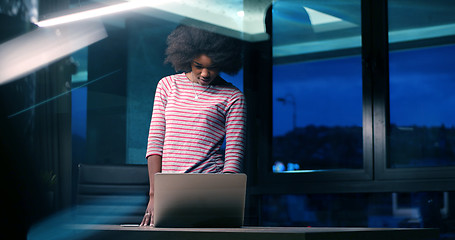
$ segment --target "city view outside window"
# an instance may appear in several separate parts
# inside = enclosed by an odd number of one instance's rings
[[[455,35],[455,16],[453,12],[455,8],[455,2],[448,0],[438,0],[431,3],[422,2],[417,6],[405,0],[388,0],[389,41],[390,47],[389,58],[390,126],[388,134],[389,138],[389,158],[386,167],[393,168],[413,168],[455,166],[455,111],[451,110],[455,108],[455,71],[453,67],[455,48],[453,35]]]
[[[363,167],[362,110],[362,85],[360,56],[350,57],[320,61],[295,63],[291,64],[275,65],[273,69],[274,73],[273,96],[274,96],[273,157],[275,162],[273,168],[274,172],[334,169],[355,169]]]
[[[272,172],[301,172],[352,169],[363,169],[362,94],[362,65],[360,53],[361,45],[361,20],[360,1],[341,1],[335,5],[313,1],[290,1],[276,1],[273,5],[273,55],[274,59],[273,72],[273,161]]]
[[[389,168],[451,166],[455,166],[455,114],[453,110],[455,106],[455,96],[453,92],[455,88],[455,72],[451,61],[455,53],[455,45],[444,46],[391,52],[390,57],[390,144],[390,151]]]

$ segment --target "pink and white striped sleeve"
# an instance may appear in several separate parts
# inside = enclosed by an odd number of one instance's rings
[[[170,86],[169,85],[170,79],[168,77],[160,80],[157,86],[155,94],[154,101],[152,116],[149,130],[148,141],[147,145],[146,158],[152,155],[158,155],[162,156],[164,139],[166,129],[165,110],[167,102],[167,98]]]
[[[228,104],[229,109],[228,109],[226,117],[226,143],[225,160],[224,165],[223,172],[232,172],[237,173],[242,172],[242,167],[243,163],[246,139],[246,104],[244,96],[239,90],[231,98]]]

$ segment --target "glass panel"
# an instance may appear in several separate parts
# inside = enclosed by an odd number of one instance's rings
[[[261,41],[266,39],[264,16],[270,1],[249,1],[237,0],[136,1],[86,0],[52,1],[19,0],[15,1],[1,1],[0,6],[0,124],[0,158],[5,165],[4,178],[8,180],[6,205],[17,210],[10,219],[21,216],[20,222],[10,221],[21,228],[20,234],[25,238],[26,232],[34,224],[59,210],[84,202],[90,204],[92,199],[76,200],[79,181],[77,164],[115,165],[134,164],[146,164],[145,158],[148,132],[156,85],[161,78],[177,72],[169,65],[164,63],[167,35],[181,23],[247,41]],[[61,24],[53,27],[45,26],[42,20],[90,10],[113,9],[114,5],[119,12],[94,19]],[[39,224],[40,236],[55,235],[55,224],[66,223],[68,214],[61,214],[47,223],[51,225]],[[145,209],[145,204],[117,196],[124,194],[111,192],[125,205],[125,214],[143,215],[130,209]],[[110,223],[117,221],[109,216],[91,215],[89,219],[79,219],[85,223]],[[240,71],[237,76],[220,75],[227,80],[242,89],[244,72]],[[145,197],[148,186],[136,188]],[[118,217],[124,217],[121,209]],[[138,220],[130,223],[139,223],[142,216]],[[134,4],[147,4],[140,7]],[[80,215],[75,212],[71,217]]]
[[[76,71],[72,75],[71,106],[71,112],[72,158],[73,163],[81,163],[85,161],[87,149],[86,150],[87,136],[87,84],[88,74],[87,70],[88,62],[88,48],[84,48],[72,54],[70,59],[73,61],[76,67]]]
[[[455,35],[455,18],[453,14],[455,7],[455,1],[437,1],[429,3],[422,1],[406,4],[410,1],[392,0],[389,5],[389,15],[391,49],[397,49],[389,53],[390,73],[390,158],[387,166],[393,168],[455,166],[455,114],[452,110],[455,106],[455,97],[452,92],[455,87],[455,70],[452,65],[452,60],[455,53],[454,41],[446,41],[444,37]],[[411,13],[419,18],[406,18]],[[403,42],[401,41],[417,40],[413,42]],[[431,30],[431,34],[427,34],[427,30]],[[400,41],[400,45],[393,44]],[[402,46],[406,50],[399,50]]]
[[[418,0],[389,0],[388,4],[389,20],[389,42],[392,43],[404,42],[416,40],[431,40],[437,38],[447,37],[455,34],[455,16],[453,13],[455,9],[455,2],[452,0],[436,0],[432,1]]]
[[[301,172],[334,169],[356,169],[363,168],[362,108],[362,81],[360,49],[361,44],[360,31],[360,1],[352,1],[332,3],[313,1],[276,1],[273,6],[273,54],[274,58],[273,75],[273,172]],[[313,61],[307,60],[316,54],[321,54],[323,59]],[[348,53],[342,51],[356,47],[354,51]]]
[[[349,1],[331,1],[303,0],[283,0],[273,2],[273,54],[274,58],[296,56],[304,54],[325,52],[353,48],[357,48],[361,46],[360,21],[361,17],[359,0]]]
[[[455,237],[455,230],[453,224],[454,213],[449,209],[455,201],[455,192],[419,192],[417,193],[360,193],[338,194],[317,194],[295,195],[266,195],[262,197],[262,205],[261,214],[263,226],[293,226],[316,227],[351,227],[406,228],[440,228],[441,239],[451,239]]]

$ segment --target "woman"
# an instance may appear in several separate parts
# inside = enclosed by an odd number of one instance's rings
[[[178,27],[168,36],[165,62],[170,62],[175,69],[184,73],[168,76],[160,80],[156,90],[153,110],[149,133],[146,158],[147,158],[150,183],[150,199],[141,226],[153,225],[154,187],[154,174],[158,172],[191,173],[236,173],[241,172],[244,152],[245,138],[246,107],[244,96],[240,90],[220,77],[219,73],[235,74],[241,69],[241,45],[240,41],[196,28],[182,25]],[[224,154],[221,148],[226,139],[226,148]]]

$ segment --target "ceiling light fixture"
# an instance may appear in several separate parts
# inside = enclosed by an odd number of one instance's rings
[[[62,16],[41,21],[36,23],[40,27],[46,27],[73,22],[102,16],[126,11],[131,10],[138,8],[145,7],[152,7],[157,6],[163,3],[167,3],[170,1],[162,0],[156,0],[152,1],[148,0],[129,0],[131,1],[121,3],[99,8],[89,10],[75,13]]]

